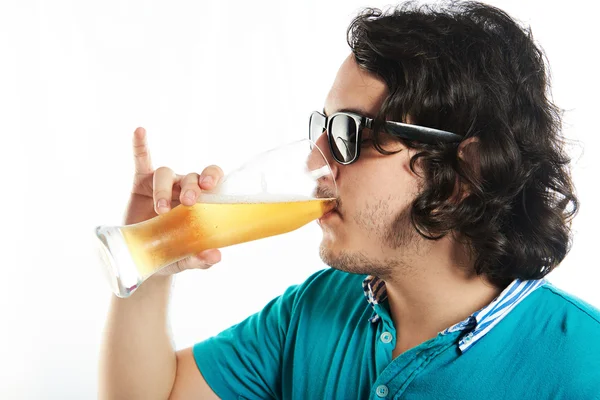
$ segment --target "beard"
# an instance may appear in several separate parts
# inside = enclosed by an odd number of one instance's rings
[[[323,262],[335,269],[342,271],[356,274],[373,275],[385,280],[397,275],[401,271],[407,274],[413,267],[409,261],[411,257],[422,252],[423,239],[412,224],[410,206],[405,207],[394,215],[388,206],[389,202],[379,200],[367,205],[362,211],[356,213],[352,218],[356,225],[356,231],[365,236],[364,240],[371,243],[377,243],[381,248],[376,252],[357,249],[344,249],[337,252],[322,244],[320,248],[320,256]],[[394,257],[381,257],[385,254],[389,254],[390,249],[394,251]]]

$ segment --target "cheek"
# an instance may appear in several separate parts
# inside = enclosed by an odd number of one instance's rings
[[[355,199],[358,206],[363,205],[371,199],[382,199],[376,201],[386,201],[397,204],[404,204],[410,199],[414,199],[419,192],[420,184],[420,179],[411,172],[408,165],[405,170],[403,165],[394,169],[366,171],[360,177],[349,182],[348,189],[348,200]]]
[[[358,227],[358,231],[362,233],[367,233],[368,237],[373,232],[382,231],[393,219],[394,207],[395,206],[388,201],[373,197],[372,198],[366,199],[357,206],[352,216],[352,223]]]
[[[394,221],[400,213],[407,211],[416,197],[418,192],[418,181],[414,178],[406,174],[389,174],[378,179],[371,179],[363,181],[358,181],[350,188],[353,192],[349,197],[345,203],[354,223],[358,225],[363,229],[383,229]]]
[[[419,190],[420,178],[410,170],[410,152],[404,150],[397,154],[391,155],[382,155],[372,148],[363,152],[358,162],[347,167],[340,171],[343,179],[343,185],[341,192],[343,207],[346,212],[359,216],[361,221],[368,220],[370,212],[372,219],[379,216],[392,218],[404,209],[413,201]]]

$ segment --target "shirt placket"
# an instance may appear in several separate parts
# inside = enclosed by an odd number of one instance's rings
[[[409,350],[392,360],[392,353],[396,343],[396,333],[394,328],[385,323],[386,318],[382,318],[378,331],[376,350],[378,373],[378,378],[371,387],[370,400],[401,399],[403,394],[412,380],[438,355],[449,347],[456,345],[460,332],[453,333],[446,335],[440,335],[414,348]]]

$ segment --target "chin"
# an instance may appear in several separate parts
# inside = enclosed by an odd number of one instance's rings
[[[367,275],[376,275],[382,277],[389,276],[397,265],[393,261],[380,259],[381,253],[373,254],[363,248],[359,248],[355,246],[348,248],[340,246],[336,246],[325,240],[321,243],[320,250],[320,256],[323,262],[330,267],[340,271],[356,274]]]
[[[341,243],[340,238],[328,231],[323,231],[323,235],[322,240],[320,244],[320,253],[323,257],[323,255],[329,255],[333,257],[339,256],[342,251],[344,250],[345,246]]]
[[[361,264],[354,255],[353,255],[341,250],[335,251],[328,247],[322,245],[320,249],[320,256],[323,262],[330,267],[337,270],[350,273],[357,273],[361,274],[365,272]]]
[[[339,249],[336,249],[331,240],[324,238],[320,245],[319,250],[319,254],[322,261],[327,264],[330,265],[332,261],[339,257],[340,253]]]

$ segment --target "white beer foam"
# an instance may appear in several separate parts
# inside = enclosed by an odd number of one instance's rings
[[[247,204],[270,203],[298,202],[303,201],[313,200],[316,198],[312,197],[299,195],[280,195],[265,193],[246,195],[234,195],[202,192],[196,202],[202,203],[217,204],[231,204],[242,203]]]

